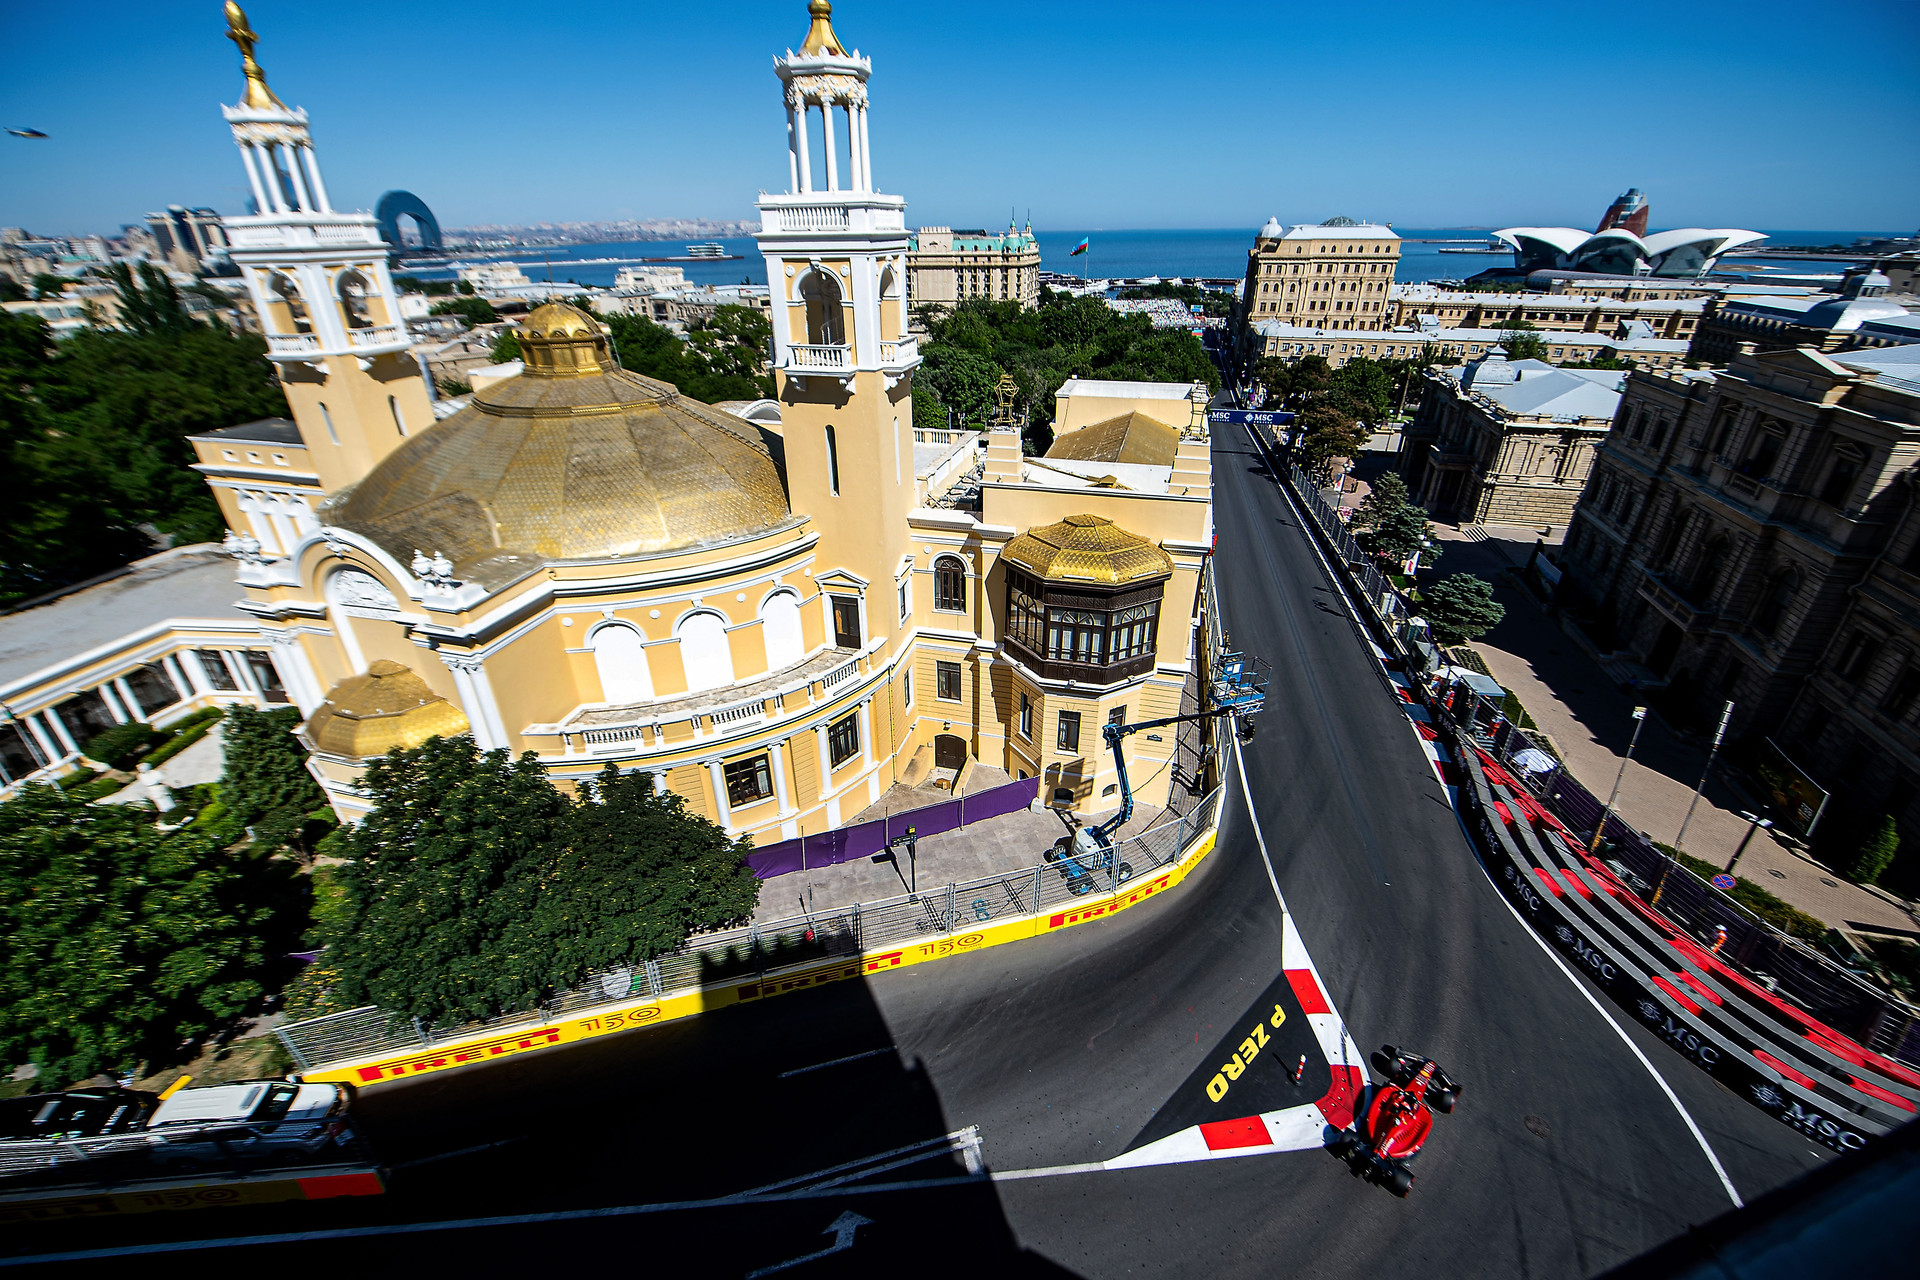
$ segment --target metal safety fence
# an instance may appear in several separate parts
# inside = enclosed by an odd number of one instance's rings
[[[1645,897],[1659,885],[1658,911],[1703,942],[1711,940],[1722,926],[1729,932],[1720,954],[1820,1021],[1874,1051],[1912,1065],[1920,1065],[1920,1010],[1866,983],[1833,960],[1768,924],[1658,849],[1650,838],[1626,824],[1616,815],[1608,821],[1605,855],[1630,873]],[[1411,697],[1428,711],[1434,728],[1450,736],[1453,750],[1486,749],[1534,792],[1538,800],[1572,830],[1590,840],[1605,806],[1558,761],[1558,752],[1506,720],[1503,707],[1457,683],[1438,693],[1418,673],[1434,661],[1436,650],[1406,641],[1397,628],[1409,610],[1396,588],[1376,569],[1306,473],[1280,460],[1272,435],[1250,426],[1263,441],[1270,463],[1341,558],[1407,672]],[[1546,771],[1513,767],[1513,757],[1535,748],[1557,761]]]
[[[694,937],[678,950],[635,967],[600,972],[532,1009],[457,1025],[435,1026],[369,1006],[288,1024],[275,1030],[302,1072],[371,1055],[418,1050],[538,1019],[553,1019],[748,978],[764,978],[840,956],[851,957],[911,940],[964,933],[990,923],[1038,915],[1059,907],[1118,893],[1129,883],[1182,861],[1216,824],[1223,791],[1216,786],[1186,815],[1172,815],[1140,834],[1113,844],[1110,857],[1050,860],[1019,870],[957,882],[923,892],[825,909]]]

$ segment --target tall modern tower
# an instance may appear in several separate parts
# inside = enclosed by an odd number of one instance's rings
[[[916,343],[907,334],[905,200],[876,192],[868,134],[870,60],[846,49],[833,30],[829,0],[810,0],[811,26],[801,50],[774,59],[785,90],[790,185],[787,193],[761,195],[762,228],[758,236],[773,296],[774,361],[780,384],[790,496],[794,509],[814,515],[822,535],[819,561],[859,576],[867,604],[866,635],[898,635],[912,562],[907,516],[915,494],[911,412],[911,372],[921,362]]]
[[[257,39],[239,5],[227,0],[228,35],[240,48],[247,89],[239,105],[223,107],[250,181],[258,213],[224,219],[232,261],[241,269],[266,333],[267,342],[312,464],[327,492],[358,480],[409,434],[424,430],[436,420],[418,364],[408,356],[409,339],[399,314],[385,246],[372,214],[338,212],[330,205],[304,109],[290,109],[274,95],[253,52]]]

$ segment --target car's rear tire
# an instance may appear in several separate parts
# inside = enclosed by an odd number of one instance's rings
[[[1457,1101],[1457,1096],[1454,1091],[1443,1089],[1430,1094],[1430,1101],[1433,1109],[1444,1114],[1449,1114],[1453,1111]]]
[[[1386,1184],[1389,1190],[1398,1197],[1405,1198],[1410,1194],[1414,1181],[1414,1175],[1403,1167],[1396,1167],[1387,1175]]]
[[[1123,861],[1119,864],[1117,879],[1121,884],[1131,880],[1135,873],[1134,869],[1130,863]]]

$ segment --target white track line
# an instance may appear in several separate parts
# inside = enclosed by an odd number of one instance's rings
[[[1509,912],[1525,933],[1554,964],[1615,1033],[1653,1079],[1670,1102],[1699,1146],[1735,1207],[1744,1207],[1744,1202],[1702,1131],[1667,1081],[1609,1012],[1566,964],[1527,923],[1499,889],[1483,864],[1483,878],[1492,893]],[[1463,817],[1455,810],[1463,833],[1471,840]]]
[[[1619,1024],[1571,970],[1518,913],[1487,872],[1484,864],[1480,864],[1484,879],[1495,897],[1520,925],[1523,931],[1542,951],[1611,1028],[1653,1079],[1671,1103],[1702,1151],[1735,1207],[1743,1207],[1744,1202],[1704,1134],[1666,1080]],[[1336,573],[1321,552],[1317,542],[1304,523],[1312,518],[1295,499],[1289,487],[1279,474],[1277,462],[1255,432],[1248,428],[1248,432],[1267,459],[1275,474],[1275,483],[1300,523],[1300,531],[1336,589],[1354,622],[1364,627],[1348,594],[1344,575]],[[1456,817],[1470,849],[1477,849],[1458,809],[1457,798],[1452,788],[1447,789]],[[1251,812],[1252,800],[1242,763],[1240,771],[1242,783]],[[1263,860],[1266,859],[1266,849],[1262,838],[1260,844]],[[1255,833],[1259,837],[1259,825],[1257,815],[1254,819]],[[1271,881],[1273,876],[1270,860],[1267,867]],[[1279,894],[1277,881],[1273,881],[1275,892]],[[1423,754],[1426,743],[1421,737]],[[1456,761],[1456,769],[1465,767]],[[1388,674],[1382,664],[1382,674]]]

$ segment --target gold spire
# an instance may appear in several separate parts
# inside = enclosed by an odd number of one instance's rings
[[[811,55],[829,54],[845,57],[847,52],[840,42],[831,25],[831,0],[810,0],[809,9],[812,21],[802,52]]]
[[[267,85],[264,71],[253,57],[253,49],[259,38],[250,28],[246,15],[236,0],[226,0],[225,12],[229,28],[226,36],[235,42],[242,54],[243,68],[248,87],[240,105],[254,108],[285,107]]]

